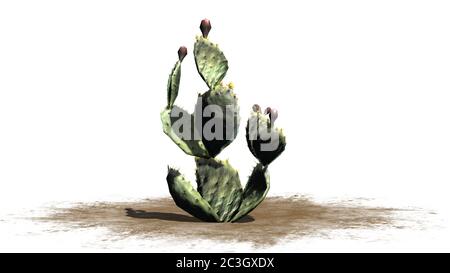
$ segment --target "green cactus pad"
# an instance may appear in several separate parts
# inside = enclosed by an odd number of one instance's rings
[[[218,105],[222,107],[229,106],[237,107],[238,105],[238,100],[236,95],[232,89],[227,85],[220,84],[222,85],[217,85],[216,88],[205,93],[204,95],[207,94],[206,99],[207,104],[213,105]]]
[[[173,108],[169,109],[164,109],[161,113],[161,119],[164,133],[172,139],[174,143],[178,145],[186,154],[199,157],[209,157],[208,153],[206,149],[201,140],[190,139],[183,139],[183,136],[179,135],[174,131],[172,126],[176,121],[179,117],[171,117],[172,111],[182,112],[184,116],[188,116],[191,121],[191,129],[190,136],[193,136],[195,128],[192,115],[188,113],[184,110],[177,106],[173,106]]]
[[[282,129],[272,127],[269,118],[259,112],[253,112],[251,116],[247,122],[246,130],[246,134],[247,144],[250,150],[255,157],[264,165],[268,165],[280,155],[285,149],[286,143],[286,139],[282,130]],[[274,139],[278,139],[278,145],[272,150],[264,150],[263,147],[271,142]],[[271,137],[268,139],[261,139],[260,131],[269,133],[266,133]],[[254,124],[256,126],[250,126],[250,124]],[[252,138],[249,136],[257,136]]]
[[[264,166],[260,163],[258,163],[253,170],[245,187],[243,195],[243,199],[241,205],[237,214],[232,218],[232,222],[238,221],[241,218],[249,213],[259,205],[263,201],[269,190],[270,186],[270,179],[268,171],[266,166]]]
[[[196,158],[197,169],[196,174],[198,187],[198,191],[214,210],[219,217],[220,222],[229,222],[237,212],[241,204],[243,191],[240,182],[239,176],[237,171],[231,167],[227,161],[221,161],[214,159],[208,159]]]
[[[181,73],[181,61],[177,61],[170,75],[169,76],[167,87],[167,107],[168,109],[172,108],[176,99],[178,95]]]
[[[213,222],[217,222],[219,218],[217,215],[208,203],[193,187],[189,181],[185,179],[185,177],[181,175],[179,171],[171,168],[169,168],[167,178],[170,193],[177,206],[189,213],[195,217],[204,221]]]
[[[228,62],[222,51],[218,47],[217,45],[212,43],[208,39],[201,36],[197,36],[195,45],[194,46],[194,55],[197,68],[198,71],[201,76],[210,89],[215,89],[216,85],[220,83],[225,76],[228,69]]]
[[[205,108],[212,105],[218,106],[219,113],[214,113],[214,115],[210,117],[203,115],[202,119],[201,128],[196,129],[203,131],[202,138],[202,142],[211,157],[215,157],[217,155],[225,148],[234,141],[238,132],[240,121],[238,99],[232,90],[223,86],[221,86],[214,90],[210,90],[201,95],[201,107],[197,104],[195,109],[198,111],[202,111],[202,113],[206,113]],[[217,126],[221,126],[221,133],[217,133],[217,137],[207,139],[206,132],[211,131],[207,129],[211,124],[217,124]],[[216,126],[213,126],[214,132],[218,132]]]

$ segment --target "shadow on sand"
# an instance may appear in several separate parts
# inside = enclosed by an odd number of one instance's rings
[[[143,210],[137,210],[130,208],[125,209],[127,217],[146,219],[154,219],[167,221],[186,222],[202,222],[196,218],[189,215],[185,215],[176,213],[166,212],[151,212]],[[254,218],[248,215],[238,221],[238,223],[246,223],[254,221]]]

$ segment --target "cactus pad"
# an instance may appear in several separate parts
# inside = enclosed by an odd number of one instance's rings
[[[169,168],[167,177],[167,181],[169,188],[170,193],[177,206],[194,216],[204,221],[215,222],[219,219],[217,215],[211,207],[193,187],[190,182],[186,180],[184,176],[181,175],[179,171]]]
[[[240,207],[243,192],[241,186],[238,172],[230,166],[228,162],[214,159],[208,159],[196,158],[197,169],[196,174],[198,187],[198,191],[214,210],[218,216],[220,222],[227,222],[231,220]]]
[[[233,222],[237,221],[241,218],[249,213],[255,208],[263,201],[269,190],[270,186],[270,178],[267,170],[267,166],[263,166],[260,162],[255,167],[245,187],[243,195],[243,199],[241,205],[237,214],[233,217],[231,221]]]
[[[236,96],[232,90],[222,86],[221,87],[206,92],[202,94],[200,99],[201,105],[196,105],[196,111],[201,111],[204,115],[203,115],[201,124],[197,124],[197,131],[202,131],[202,141],[208,153],[211,157],[215,157],[217,155],[226,147],[233,142],[236,137],[237,136],[240,122],[238,101]],[[206,114],[205,108],[209,106],[213,106],[219,111],[212,114],[211,116],[205,115]],[[211,131],[214,131],[214,138],[208,138],[206,134]]]
[[[285,149],[286,143],[286,139],[282,130],[274,127],[269,118],[257,111],[258,112],[253,112],[247,123],[246,130],[246,137],[248,146],[253,155],[264,165],[268,165],[280,155]],[[272,143],[273,148],[269,145],[273,139],[278,141]],[[262,136],[263,133],[266,136]]]
[[[201,36],[197,36],[195,45],[194,46],[194,54],[196,66],[199,73],[203,79],[210,89],[215,89],[216,85],[220,83],[225,76],[228,69],[228,62],[223,52],[219,49],[217,45],[212,43],[208,39]]]
[[[169,76],[167,87],[167,109],[168,109],[172,108],[176,99],[178,95],[179,86],[180,82],[181,74],[181,61],[177,61],[170,75]]]
[[[178,145],[186,154],[199,157],[209,157],[208,153],[206,149],[201,140],[194,140],[194,132],[195,128],[192,115],[188,113],[184,110],[177,106],[175,106],[171,109],[164,109],[161,113],[161,120],[163,125],[163,129],[164,133],[172,139],[174,143]],[[184,117],[189,117],[191,130],[189,133],[190,136],[189,139],[184,138],[175,131],[173,125],[179,117],[172,117],[171,115],[172,111],[176,111],[183,114]]]

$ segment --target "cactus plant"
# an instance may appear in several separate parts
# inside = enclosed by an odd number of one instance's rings
[[[200,26],[202,35],[196,37],[194,48],[194,57],[198,72],[208,87],[207,91],[198,95],[197,103],[193,115],[175,105],[180,84],[182,60],[187,56],[187,49],[183,45],[178,52],[178,60],[169,76],[167,88],[167,104],[161,113],[161,117],[164,133],[187,154],[195,157],[196,167],[197,190],[178,170],[168,167],[167,181],[170,193],[177,206],[199,219],[211,222],[235,222],[249,213],[263,201],[269,189],[269,180],[268,165],[284,151],[286,144],[285,137],[282,130],[275,127],[274,122],[278,115],[277,109],[268,107],[263,114],[259,105],[254,104],[246,128],[246,137],[248,146],[251,152],[259,161],[254,168],[244,189],[242,188],[238,173],[229,163],[215,158],[218,154],[234,140],[238,132],[240,122],[238,101],[232,83],[224,84],[223,80],[228,69],[228,61],[217,45],[209,41],[208,36],[211,29],[211,24],[209,20],[203,19]]]

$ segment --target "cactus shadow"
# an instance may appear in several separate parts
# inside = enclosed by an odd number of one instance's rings
[[[184,222],[203,222],[193,216],[175,213],[167,212],[158,212],[152,211],[138,210],[130,208],[125,208],[126,216],[134,218],[147,219],[154,219],[167,221]],[[253,222],[255,219],[249,215],[245,216],[236,223],[244,223]]]
[[[185,215],[176,213],[166,212],[158,212],[141,210],[137,210],[130,208],[126,208],[125,210],[128,217],[144,219],[154,219],[167,221],[186,222],[199,222],[201,221],[189,215]]]
[[[255,217],[254,219],[251,215],[247,215],[243,217],[234,223],[247,223],[255,221]]]

